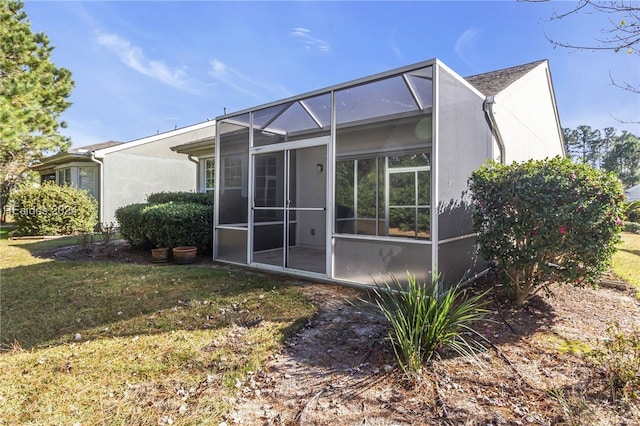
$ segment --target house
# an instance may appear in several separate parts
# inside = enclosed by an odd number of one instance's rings
[[[633,186],[625,190],[625,201],[640,201],[640,184]]]
[[[99,222],[104,223],[116,222],[115,213],[117,208],[134,203],[144,202],[150,193],[166,191],[195,191],[197,187],[195,176],[197,165],[186,157],[171,150],[172,146],[214,137],[215,122],[205,122],[123,143],[113,141],[72,149],[46,158],[31,168],[40,173],[42,181],[52,180],[61,185],[68,184],[86,190],[99,201]]]
[[[215,164],[214,157],[215,135],[212,134],[204,138],[190,142],[171,147],[171,150],[180,154],[186,154],[190,160],[196,164],[196,192],[213,192],[215,179],[214,168]],[[211,122],[213,129],[216,122]]]
[[[408,272],[422,280],[429,280],[433,271],[440,273],[449,284],[486,271],[486,264],[476,254],[467,182],[471,173],[490,158],[508,162],[565,155],[562,130],[559,120],[548,61],[544,60],[462,79],[437,58],[216,118],[215,166],[214,260],[353,285],[369,285],[392,276],[405,281]]]

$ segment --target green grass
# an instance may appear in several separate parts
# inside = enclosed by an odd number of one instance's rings
[[[260,367],[266,358],[279,348],[284,338],[313,314],[313,308],[297,288],[263,276],[210,267],[141,265],[112,262],[69,262],[31,257],[35,247],[47,248],[55,241],[5,241],[0,241],[1,293],[0,316],[0,375],[4,378],[0,383],[0,424],[158,424],[172,419],[173,424],[218,424],[229,408],[229,398],[237,392],[235,384]]]
[[[636,234],[624,232],[622,234],[622,241],[618,246],[618,250],[614,255],[612,261],[612,268],[614,273],[628,283],[636,287],[640,292],[640,234]]]
[[[7,223],[0,225],[0,240],[4,240],[8,239],[9,235],[9,233],[13,231],[15,229],[15,225],[13,223],[7,222]]]

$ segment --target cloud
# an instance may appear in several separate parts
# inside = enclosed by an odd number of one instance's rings
[[[305,49],[310,51],[313,50],[317,50],[321,52],[331,52],[331,47],[329,42],[311,36],[311,30],[301,27],[297,27],[292,29],[289,34],[295,39],[302,43]]]
[[[168,66],[162,61],[149,59],[145,57],[143,50],[139,47],[133,45],[127,40],[115,34],[99,34],[97,37],[97,42],[111,51],[116,54],[125,65],[140,73],[173,87],[189,91],[191,90],[188,84],[188,76],[186,72],[183,68],[172,68]]]
[[[454,50],[457,55],[469,66],[473,66],[472,62],[469,57],[470,55],[472,56],[477,53],[476,40],[481,31],[480,29],[473,27],[469,27],[463,34],[458,37],[454,46]]]
[[[280,97],[290,96],[289,92],[281,86],[268,84],[252,78],[229,66],[217,59],[209,61],[210,67],[208,74],[214,79],[243,93],[255,98],[261,99],[264,92]]]

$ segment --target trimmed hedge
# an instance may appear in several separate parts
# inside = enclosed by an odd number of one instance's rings
[[[115,216],[119,224],[119,230],[122,237],[128,241],[134,247],[149,249],[155,246],[145,235],[145,223],[143,215],[143,212],[149,205],[145,203],[138,203],[125,206],[117,209],[115,213]]]
[[[197,246],[200,251],[206,251],[212,238],[212,207],[193,203],[176,203],[171,202],[162,204],[151,204],[142,211],[142,218],[146,238],[158,247]]]
[[[640,233],[640,223],[635,222],[631,222],[625,221],[623,224],[623,231],[633,233]]]
[[[212,220],[213,210],[212,206],[193,203],[173,202],[159,204],[134,204],[117,209],[116,217],[120,225],[120,233],[132,246],[146,249],[157,247],[197,246],[201,252],[207,250],[211,244],[212,234]]]
[[[213,205],[213,192],[206,193],[182,192],[160,192],[158,193],[153,193],[147,196],[147,202],[151,204],[162,204],[171,202],[178,203],[191,203],[205,205]]]
[[[60,186],[53,183],[46,183],[37,188],[23,188],[15,192],[12,196],[13,207],[8,211],[13,215],[17,226],[16,230],[19,235],[39,236],[52,235],[66,235],[83,232],[93,232],[98,222],[98,205],[96,200],[84,190],[68,186]]]

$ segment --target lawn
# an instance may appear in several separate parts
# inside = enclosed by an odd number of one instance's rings
[[[54,424],[219,425],[238,404],[238,385],[251,379],[282,346],[284,338],[299,329],[316,310],[297,288],[277,278],[208,265],[180,266],[87,261],[61,261],[33,255],[52,248],[79,243],[74,236],[52,240],[0,241],[0,376],[0,424]],[[613,264],[615,274],[638,285],[637,266],[640,262],[640,235],[625,233]],[[519,342],[512,353],[506,343],[499,348],[513,360],[522,349]],[[506,386],[514,380],[492,383],[491,388]],[[525,353],[529,358],[541,355],[537,352]],[[572,343],[567,351],[583,347]],[[526,325],[508,317],[521,328]]]
[[[640,292],[640,234],[624,232],[622,235],[622,241],[619,245],[617,251],[614,255],[612,261],[612,268],[615,274],[631,285],[634,285]]]
[[[263,276],[207,266],[142,265],[113,262],[72,262],[33,257],[32,252],[60,245],[76,244],[76,239],[43,241],[0,241],[1,295],[0,318],[0,375],[4,378],[0,384],[0,424],[219,424],[236,391],[235,383],[260,366],[267,357],[277,351],[286,336],[306,321],[314,310],[297,288]]]

